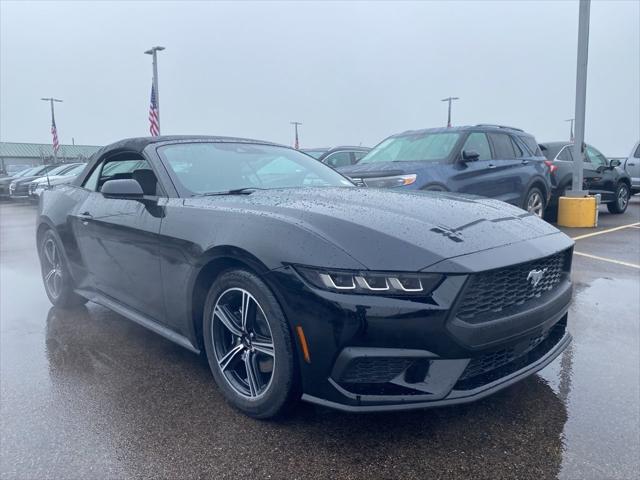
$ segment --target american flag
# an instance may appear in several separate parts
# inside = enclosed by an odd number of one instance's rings
[[[57,153],[59,149],[59,142],[58,138],[56,125],[55,120],[55,118],[52,110],[52,118],[51,133],[53,138],[52,143],[54,154],[58,154]]]
[[[157,100],[155,89],[152,83],[149,112],[150,130],[151,136],[158,136],[160,132],[159,118]]]

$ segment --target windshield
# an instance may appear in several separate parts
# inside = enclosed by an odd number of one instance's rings
[[[320,150],[303,150],[303,152],[310,156],[311,156],[316,159],[320,158],[327,150],[322,150],[318,149]]]
[[[67,164],[63,164],[56,167],[55,167],[48,171],[48,175],[51,176],[58,175],[63,173],[71,168],[72,168],[72,166]]]
[[[406,135],[388,138],[374,148],[358,162],[358,164],[378,162],[421,161],[442,161],[448,158],[457,142],[460,137],[460,133],[419,133],[412,135]]]
[[[84,164],[77,164],[67,170],[63,172],[65,176],[72,176],[79,175],[84,169],[86,165]]]
[[[40,171],[42,167],[40,165],[39,167],[35,167],[29,168],[20,172],[15,175],[16,178],[21,177],[25,177],[35,175]]]
[[[354,186],[351,182],[332,169],[293,149],[277,146],[235,143],[186,143],[164,146],[159,149],[159,153],[184,192],[188,194],[200,194],[220,192],[245,188],[269,189],[314,186]]]

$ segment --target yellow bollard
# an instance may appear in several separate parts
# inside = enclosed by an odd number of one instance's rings
[[[560,197],[558,208],[558,225],[568,227],[597,227],[598,208],[596,196],[588,196],[586,197]]]

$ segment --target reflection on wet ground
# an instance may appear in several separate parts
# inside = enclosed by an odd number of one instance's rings
[[[639,416],[640,380],[639,352],[640,284],[638,270],[584,258],[574,258],[574,278],[577,288],[569,321],[575,343],[561,356],[539,374],[478,403],[448,408],[391,414],[351,415],[303,404],[286,421],[261,422],[248,419],[228,406],[216,389],[204,360],[95,304],[71,311],[51,308],[41,285],[33,240],[34,210],[25,206],[1,204],[0,209],[0,356],[1,416],[0,471],[2,478],[120,478],[124,477],[299,478],[634,478],[640,466],[640,420]],[[623,254],[640,257],[640,229]],[[606,252],[607,238],[594,243],[599,256]]]

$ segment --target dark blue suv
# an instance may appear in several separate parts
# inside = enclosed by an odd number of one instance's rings
[[[539,216],[543,215],[551,194],[550,168],[534,137],[520,129],[496,125],[481,125],[409,131],[388,137],[374,148],[356,164],[337,169],[360,186],[460,192],[494,198],[515,205]]]

